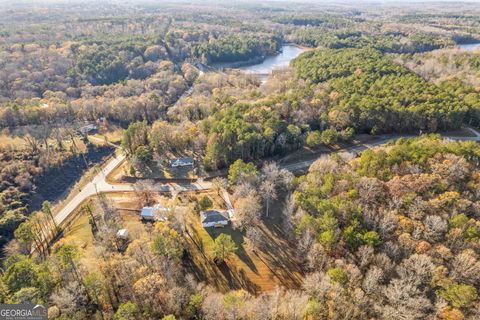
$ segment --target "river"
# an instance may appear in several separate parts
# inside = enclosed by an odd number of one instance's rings
[[[464,44],[459,44],[458,47],[463,50],[468,51],[480,50],[480,42],[476,43]]]
[[[282,45],[281,51],[278,55],[266,57],[261,63],[240,67],[238,69],[250,74],[266,75],[270,74],[272,70],[288,66],[291,60],[295,58],[306,50],[294,45]]]

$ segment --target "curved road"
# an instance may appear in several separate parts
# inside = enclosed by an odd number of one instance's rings
[[[90,197],[98,193],[119,192],[130,192],[135,190],[134,184],[111,184],[106,180],[106,176],[110,173],[125,160],[125,155],[117,155],[108,162],[106,166],[95,175],[91,182],[85,185],[79,193],[77,194],[56,213],[55,218],[57,225],[62,225],[81,203]],[[206,181],[199,181],[194,183],[169,183],[165,184],[157,183],[153,185],[154,191],[169,192],[180,192],[196,190],[207,190],[212,188],[211,183]],[[349,152],[358,153],[366,149],[370,148],[404,137],[409,137],[405,135],[386,135],[380,136],[377,141],[369,143],[360,144],[334,152],[344,151]],[[308,168],[312,163],[319,158],[303,161],[290,164],[280,164],[280,167],[292,171]],[[470,137],[462,136],[457,137],[447,136],[445,138],[456,140],[463,140],[480,141],[480,133],[473,129],[467,128],[475,135]]]

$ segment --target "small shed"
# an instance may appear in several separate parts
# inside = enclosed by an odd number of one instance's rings
[[[224,211],[216,210],[212,209],[214,210],[202,211],[200,215],[202,225],[204,228],[213,227],[222,227],[226,225],[230,222],[230,219],[228,213]]]
[[[128,240],[128,238],[129,234],[127,229],[122,229],[118,230],[118,231],[116,235],[118,239],[124,240]]]
[[[141,219],[146,220],[154,221],[155,220],[155,216],[154,212],[153,207],[143,207],[140,214]]]
[[[140,216],[142,220],[156,221],[165,221],[167,220],[168,208],[160,204],[157,204],[152,207],[143,207],[140,213]]]

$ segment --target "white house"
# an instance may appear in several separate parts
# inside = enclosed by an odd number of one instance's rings
[[[226,225],[230,222],[230,219],[228,213],[224,211],[214,210],[210,210],[206,211],[202,211],[200,215],[201,219],[202,226],[205,228],[212,227],[222,227]]]
[[[97,126],[94,124],[91,124],[78,128],[78,133],[82,135],[84,135],[94,131],[97,130]]]
[[[168,208],[160,204],[156,204],[155,206],[151,207],[143,207],[140,213],[140,216],[142,220],[156,221],[165,221],[167,220]]]
[[[170,165],[172,168],[190,166],[194,167],[194,159],[190,157],[181,157],[183,158],[174,159],[170,161]]]

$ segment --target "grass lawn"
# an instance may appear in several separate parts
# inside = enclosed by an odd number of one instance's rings
[[[98,267],[97,255],[95,251],[94,235],[93,235],[89,221],[89,215],[83,212],[77,211],[77,216],[68,227],[64,230],[63,237],[53,245],[52,252],[55,252],[57,248],[64,244],[73,244],[77,246],[81,252],[80,263],[84,266],[91,272],[96,271]],[[139,215],[140,207],[134,193],[111,193],[107,196],[117,209],[122,221],[122,228],[128,229],[130,239],[133,240],[147,235],[147,230],[144,223],[140,219]],[[168,199],[159,195],[155,199],[166,205]]]
[[[120,144],[124,130],[120,127],[112,124],[105,125],[100,125],[97,132],[88,135],[89,140],[94,144],[101,145],[105,145],[105,141],[115,144]]]
[[[64,230],[63,237],[53,245],[52,252],[54,252],[64,244],[72,244],[78,247],[78,248],[81,253],[80,262],[92,272],[97,270],[98,264],[96,259],[94,241],[93,233],[92,233],[88,215],[83,213],[78,213],[78,217]]]
[[[178,179],[194,179],[198,178],[197,173],[196,174],[197,169],[191,167],[175,168],[171,168],[168,166],[163,165],[159,165],[155,162],[152,163],[152,165],[144,169],[143,171],[137,172],[134,178],[130,173],[130,169],[131,165],[128,160],[117,167],[108,175],[107,180],[111,183],[131,182],[137,178],[141,178],[161,180]]]
[[[242,288],[252,293],[273,290],[278,284],[290,288],[296,288],[302,283],[302,274],[299,266],[295,260],[295,254],[288,242],[283,239],[283,234],[279,227],[279,216],[281,204],[277,204],[272,210],[271,217],[264,219],[259,226],[265,240],[265,245],[255,252],[246,244],[247,240],[242,232],[229,226],[222,228],[203,228],[196,214],[190,214],[188,221],[188,227],[190,239],[188,243],[188,249],[190,253],[189,267],[197,277],[222,291]],[[214,240],[222,233],[230,235],[234,241],[238,249],[234,255],[224,263],[218,265],[213,262]]]
[[[187,217],[187,226],[186,247],[189,253],[189,258],[185,260],[185,267],[201,281],[206,282],[221,291],[225,291],[242,288],[252,293],[258,293],[275,289],[278,284],[290,288],[296,288],[302,283],[302,274],[299,266],[295,260],[296,255],[288,242],[284,240],[284,236],[281,230],[279,219],[282,205],[279,201],[271,208],[271,217],[265,219],[258,225],[265,240],[263,247],[254,252],[246,243],[248,242],[243,233],[231,227],[204,229],[201,225],[198,214],[190,210]],[[52,249],[66,243],[77,245],[81,252],[80,262],[91,272],[96,271],[98,267],[98,263],[94,240],[87,214],[79,212],[78,216],[64,232],[63,238],[58,241]],[[131,240],[149,236],[148,226],[140,221],[139,214],[140,206],[134,193],[111,193],[107,195],[119,212],[123,227],[128,229]],[[237,245],[238,251],[225,263],[217,264],[213,262],[214,239],[222,233],[229,234]],[[193,208],[194,202],[206,195],[212,200],[215,208],[225,209],[225,205],[221,197],[211,190],[206,192],[184,193],[179,194],[175,204]],[[162,195],[158,195],[157,200],[166,206],[171,200]]]

